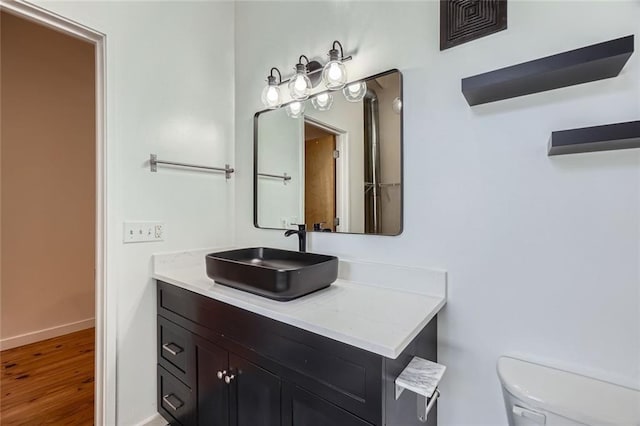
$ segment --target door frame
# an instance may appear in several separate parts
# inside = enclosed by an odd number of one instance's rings
[[[340,155],[336,162],[336,216],[340,219],[340,223],[336,228],[336,232],[349,232],[350,220],[350,206],[349,165],[348,132],[344,130],[305,115],[302,129],[303,135],[302,139],[304,143],[304,124],[307,124],[332,134],[335,136],[336,148],[339,151]],[[304,154],[304,148],[301,151],[301,162],[302,166],[301,175],[301,186],[303,192],[304,190]],[[302,200],[304,207],[304,196]]]
[[[95,368],[94,421],[97,426],[116,424],[116,356],[115,299],[114,286],[107,286],[107,237],[108,233],[107,166],[106,107],[106,35],[100,32],[22,0],[0,0],[0,10],[90,43],[95,46],[95,94],[96,132],[95,136],[96,150],[96,168],[95,267]]]

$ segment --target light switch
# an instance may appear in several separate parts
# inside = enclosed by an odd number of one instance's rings
[[[158,222],[124,222],[124,230],[123,243],[146,242],[164,241],[164,235],[165,227],[164,223]]]

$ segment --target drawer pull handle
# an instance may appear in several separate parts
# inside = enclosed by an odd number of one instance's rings
[[[168,351],[171,355],[175,356],[182,352],[183,352],[183,348],[173,343],[167,343],[162,345],[163,350]]]
[[[227,373],[225,369],[224,371],[218,371],[217,374],[216,373],[218,379],[223,379],[223,378],[226,374]]]
[[[235,377],[233,374],[230,376],[225,376],[225,378],[224,379],[226,384],[230,384],[231,382]]]
[[[176,411],[184,405],[184,403],[178,398],[173,394],[168,394],[163,396],[163,401],[174,411]],[[174,402],[171,401],[170,398],[173,398]]]

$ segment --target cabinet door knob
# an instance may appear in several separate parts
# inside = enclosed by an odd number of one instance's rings
[[[226,384],[230,384],[230,382],[236,377],[233,374],[229,376],[225,376],[225,380],[224,378]]]
[[[173,394],[168,394],[163,396],[163,402],[170,407],[173,411],[177,411],[178,409],[184,405],[184,403],[178,398]],[[173,399],[173,401],[170,400]]]
[[[226,370],[222,371],[218,371],[217,374],[216,373],[218,379],[223,379],[223,378],[226,374]]]

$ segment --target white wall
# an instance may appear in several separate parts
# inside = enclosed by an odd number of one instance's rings
[[[117,313],[117,424],[132,425],[156,413],[156,355],[155,284],[150,277],[151,253],[228,244],[233,239],[232,220],[234,178],[225,183],[224,175],[161,168],[157,173],[150,173],[147,161],[151,152],[164,159],[220,166],[234,162],[233,95],[233,4],[229,2],[204,3],[188,2],[42,2],[41,6],[107,34],[107,121],[109,209],[108,292],[116,297]],[[122,245],[122,224],[123,220],[158,220],[166,223],[165,242]],[[250,167],[238,172],[250,177],[252,172]]]
[[[636,2],[557,2],[513,1],[509,3],[509,29],[440,53],[439,48],[439,3],[333,2],[237,2],[236,7],[236,164],[239,170],[251,170],[253,113],[261,108],[260,93],[270,66],[289,69],[299,54],[323,56],[336,37],[355,58],[346,65],[353,79],[396,67],[404,73],[405,154],[405,228],[401,237],[312,234],[310,250],[376,261],[443,268],[449,271],[449,302],[439,317],[439,359],[448,366],[439,408],[439,425],[490,425],[507,424],[494,364],[500,354],[520,353],[640,389],[640,151],[632,150],[548,158],[545,148],[551,131],[640,118],[640,61],[637,51],[618,78],[470,108],[460,92],[460,79],[474,74],[625,35],[640,32],[640,5]],[[284,239],[281,231],[256,230],[252,226],[251,174],[238,174],[236,204],[237,245],[261,244],[295,249],[297,241]],[[313,31],[309,31],[309,20],[297,17],[313,17]]]

